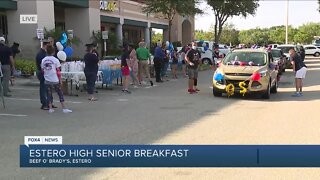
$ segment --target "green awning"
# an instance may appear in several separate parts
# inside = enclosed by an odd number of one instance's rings
[[[17,10],[17,2],[12,0],[0,0],[0,9],[9,10]]]
[[[138,26],[141,27],[148,27],[148,23],[146,22],[139,21],[127,19],[124,19],[124,25]]]
[[[105,23],[109,23],[120,24],[120,18],[107,16],[102,15],[100,16],[101,22]]]
[[[89,6],[89,0],[54,0],[55,4],[55,5],[60,6],[66,7],[69,8],[73,8],[71,7],[78,8],[88,8]]]
[[[168,25],[159,24],[155,23],[151,23],[151,28],[164,29],[168,29]]]

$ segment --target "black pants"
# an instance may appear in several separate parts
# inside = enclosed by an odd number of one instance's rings
[[[161,76],[160,78],[162,67],[162,59],[158,58],[155,58],[154,61],[154,67],[155,71],[156,81],[157,82],[161,81]]]
[[[95,84],[97,76],[97,72],[85,72],[87,86],[87,90],[88,94],[93,94],[95,86]]]

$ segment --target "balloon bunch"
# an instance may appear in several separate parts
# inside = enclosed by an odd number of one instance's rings
[[[214,80],[219,81],[221,81],[223,79],[223,75],[220,73],[216,73],[214,76]]]
[[[166,46],[167,50],[172,51],[174,50],[174,48],[173,44],[168,41],[166,41]]]
[[[243,80],[245,81],[239,82],[239,84],[238,84],[241,89],[239,93],[243,95],[241,96],[245,96],[245,95],[248,91],[246,87],[244,87],[248,85],[244,82],[247,80]],[[234,95],[235,87],[235,86],[231,83],[226,86],[226,92],[228,96],[229,97],[233,95]],[[259,81],[261,78],[261,74],[257,72],[256,72],[252,74],[249,79],[251,79],[253,81]],[[220,76],[218,72],[215,76],[215,80],[220,78]]]
[[[239,87],[241,88],[240,93],[241,94],[244,96],[247,92],[247,88],[245,88],[246,84],[244,81],[239,83]]]
[[[56,46],[59,52],[57,54],[58,59],[60,59],[62,61],[66,61],[67,57],[71,57],[73,53],[73,48],[71,46],[67,46],[68,38],[66,33],[65,32],[63,33],[62,34],[60,39],[57,43],[56,41]]]
[[[227,96],[229,97],[233,95],[234,95],[235,87],[233,84],[228,84],[226,87]]]
[[[208,50],[208,46],[206,44],[203,40],[200,40],[199,43],[204,49],[204,51],[207,51]]]

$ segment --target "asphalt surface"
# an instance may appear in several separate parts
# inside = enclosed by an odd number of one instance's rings
[[[63,114],[59,109],[53,114],[40,110],[40,104],[38,98],[38,89],[33,80],[17,81],[16,85],[11,87],[13,98],[5,98],[7,108],[3,109],[0,103],[0,152],[1,156],[0,165],[0,179],[8,180],[15,179],[19,180],[30,179],[34,180],[61,179],[320,179],[320,169],[274,168],[134,168],[107,168],[103,169],[85,168],[19,168],[19,145],[23,144],[24,136],[40,135],[45,136],[63,136],[63,144],[320,144],[320,123],[319,118],[320,92],[320,58],[310,58],[305,61],[309,69],[304,84],[304,97],[295,98],[290,96],[294,92],[293,73],[289,70],[284,73],[279,84],[278,94],[272,94],[271,100],[264,100],[257,97],[228,97],[214,98],[210,87],[212,75],[211,69],[200,73],[199,83],[200,93],[191,95],[186,93],[187,80],[182,78],[159,84],[153,87],[146,86],[134,89],[132,94],[123,94],[120,87],[115,86],[113,90],[99,90],[97,102],[88,102],[85,92],[80,92],[78,97],[66,96],[67,106],[75,112],[69,114]]]

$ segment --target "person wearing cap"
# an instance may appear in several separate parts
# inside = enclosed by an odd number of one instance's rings
[[[123,52],[121,56],[121,65],[122,77],[124,77],[123,86],[122,92],[129,94],[131,94],[131,93],[128,89],[129,85],[130,71],[130,67],[129,69],[128,62],[130,57],[128,56],[130,55],[129,48],[128,44],[124,44],[122,47]]]
[[[62,108],[63,113],[70,113],[73,111],[71,110],[66,108],[64,102],[64,98],[63,93],[61,89],[61,82],[62,84],[61,78],[61,74],[60,69],[61,65],[59,60],[55,57],[54,58],[55,52],[55,48],[51,45],[47,45],[47,55],[46,57],[42,59],[41,66],[43,74],[45,80],[45,84],[47,93],[47,103],[49,108],[48,112],[53,114],[54,110],[52,106],[53,100],[53,98],[52,93],[53,89],[57,92]]]
[[[42,63],[42,59],[46,57],[47,53],[46,52],[47,45],[51,44],[49,43],[51,42],[47,40],[43,40],[43,45],[41,49],[39,51],[36,56],[36,64],[37,70],[36,74],[38,79],[40,83],[39,91],[41,107],[42,110],[49,110],[47,99],[47,93],[45,83],[44,75],[42,71],[41,64]],[[53,106],[54,108],[56,107],[54,106]]]
[[[98,70],[98,66],[99,60],[98,56],[94,53],[94,46],[91,42],[91,44],[86,44],[87,50],[87,52],[84,57],[85,66],[84,71],[86,79],[87,86],[88,100],[91,101],[97,101],[98,99],[94,97],[94,92],[95,84],[97,76]]]
[[[2,74],[3,74],[2,83],[1,81],[3,88],[3,94],[5,97],[9,97],[12,95],[8,94],[9,90],[9,83],[12,69],[14,69],[14,63],[13,56],[11,48],[6,45],[5,44],[5,39],[4,37],[0,37],[0,59]]]

